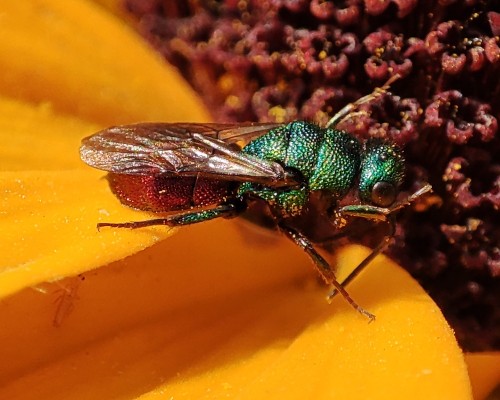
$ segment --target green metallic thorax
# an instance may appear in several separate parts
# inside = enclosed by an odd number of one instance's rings
[[[291,217],[299,215],[304,211],[312,192],[320,192],[329,196],[332,203],[343,197],[353,185],[360,168],[360,161],[361,147],[357,139],[345,132],[333,129],[323,129],[316,125],[301,121],[296,121],[274,129],[254,140],[242,149],[242,152],[254,155],[260,158],[280,162],[283,166],[298,170],[304,178],[304,185],[300,188],[284,190],[259,186],[252,183],[243,183],[239,189],[238,194],[243,195],[250,192],[268,202],[272,208],[284,217]]]

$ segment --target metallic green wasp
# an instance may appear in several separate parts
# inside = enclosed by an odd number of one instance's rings
[[[133,229],[156,225],[179,226],[202,222],[221,217],[229,218],[256,210],[265,213],[274,226],[308,254],[323,280],[334,287],[329,297],[338,292],[359,312],[371,319],[375,316],[361,307],[349,296],[344,287],[355,276],[378,254],[385,249],[394,233],[394,213],[431,189],[429,184],[401,201],[397,201],[400,186],[404,177],[405,163],[401,149],[391,143],[380,140],[369,140],[363,143],[347,132],[335,128],[340,121],[351,115],[360,104],[370,101],[387,90],[390,81],[372,93],[345,107],[331,119],[324,128],[312,123],[297,121],[286,124],[267,123],[247,124],[146,123],[108,128],[83,140],[80,152],[82,160],[91,166],[109,172],[108,177],[112,190],[124,204],[138,209],[167,214],[152,220],[117,223],[101,223],[97,226]],[[344,282],[338,282],[331,266],[316,250],[310,234],[316,225],[328,223],[332,233],[343,234],[346,217],[356,217],[387,224],[388,233],[363,262],[357,266]],[[340,201],[354,191],[357,195],[357,204],[339,206]]]

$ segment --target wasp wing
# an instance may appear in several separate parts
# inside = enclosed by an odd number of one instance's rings
[[[246,142],[267,132],[280,124],[207,124],[185,123],[142,123],[142,124],[119,126],[109,128],[83,139],[80,154],[83,161],[95,168],[115,173],[137,175],[145,175],[168,174],[178,176],[188,176],[201,175],[220,179],[255,182],[273,186],[295,184],[280,164],[243,153],[233,144],[241,141]]]
[[[127,128],[151,130],[155,130],[159,132],[165,132],[165,134],[176,136],[183,138],[187,137],[191,134],[196,133],[216,139],[222,140],[227,143],[234,143],[239,142],[243,146],[253,139],[266,133],[272,129],[284,125],[279,123],[259,123],[248,122],[244,123],[231,123],[227,124],[215,123],[143,123],[119,127],[116,128]]]

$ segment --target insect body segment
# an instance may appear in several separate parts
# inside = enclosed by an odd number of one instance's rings
[[[251,142],[243,148],[242,152],[273,161],[278,161],[288,168],[298,171],[302,179],[302,188],[278,191],[272,188],[264,187],[250,183],[244,183],[238,192],[242,196],[249,192],[265,200],[283,217],[292,217],[302,213],[310,197],[311,192],[321,191],[326,193],[331,200],[331,204],[343,197],[352,187],[359,171],[361,147],[358,140],[345,132],[334,129],[323,129],[317,125],[301,121],[295,121],[279,128],[273,129],[267,134]]]
[[[97,227],[139,228],[156,225],[178,226],[201,222],[221,217],[232,217],[244,212],[254,204],[264,205],[276,227],[308,254],[323,279],[330,284],[358,311],[373,320],[374,316],[357,305],[337,280],[331,267],[315,249],[304,227],[313,231],[317,223],[326,223],[332,232],[344,226],[344,216],[357,217],[389,224],[389,233],[374,250],[353,272],[348,281],[386,247],[395,231],[393,213],[430,190],[429,184],[402,202],[395,202],[404,174],[404,160],[400,149],[395,145],[378,140],[370,140],[363,144],[350,134],[335,128],[335,123],[341,120],[358,105],[380,95],[384,88],[346,107],[333,117],[326,128],[303,121],[296,121],[286,124],[189,124],[148,123],[109,128],[83,140],[80,152],[82,160],[91,166],[110,172],[108,178],[113,191],[124,204],[135,208],[169,215],[146,221],[114,223],[99,223]],[[361,203],[339,207],[339,202],[351,191],[356,191]]]
[[[164,174],[148,176],[108,173],[108,181],[114,194],[127,206],[151,212],[166,212],[220,204],[229,197],[234,195],[235,184],[229,181],[198,177],[185,177],[169,176]]]

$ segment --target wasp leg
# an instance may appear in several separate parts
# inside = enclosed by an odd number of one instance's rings
[[[339,123],[350,115],[353,114],[355,109],[361,105],[372,101],[376,98],[386,93],[392,83],[401,77],[398,73],[390,78],[385,82],[383,86],[375,88],[372,93],[369,94],[360,98],[356,101],[348,104],[344,107],[331,118],[328,122],[325,127],[327,128],[334,127]]]
[[[407,206],[412,202],[421,196],[432,191],[432,186],[427,184],[403,200],[394,204],[389,208],[384,208],[368,205],[351,205],[345,206],[340,209],[341,213],[352,216],[367,219],[371,221],[388,223],[389,227],[389,231],[375,248],[348,276],[341,284],[346,285],[354,279],[376,256],[384,251],[395,234],[395,222],[392,216],[394,213]],[[329,293],[329,299],[331,299],[337,294],[338,290],[334,289]]]
[[[192,211],[168,216],[167,217],[142,221],[135,221],[120,223],[98,223],[96,228],[109,227],[135,229],[153,226],[163,225],[168,226],[177,226],[188,225],[206,221],[221,217],[229,218],[237,215],[240,212],[235,204],[230,203],[228,204],[221,205],[211,209],[205,210]]]
[[[368,221],[368,223],[363,226],[357,226],[353,228],[350,224],[344,227],[343,226],[339,232],[338,231],[318,240],[311,241],[316,245],[323,245],[334,242],[340,239],[354,235],[358,235],[363,234],[373,229],[373,225],[376,221]],[[335,227],[332,227],[332,231],[336,229]]]
[[[281,223],[279,225],[280,230],[290,239],[307,253],[313,262],[317,270],[323,279],[329,284],[333,285],[335,288],[354,309],[366,317],[371,321],[375,320],[375,315],[367,311],[356,303],[350,296],[340,283],[337,280],[333,271],[328,263],[315,249],[311,243],[303,234]]]
[[[344,286],[348,285],[353,279],[357,277],[362,270],[378,255],[382,253],[387,247],[394,236],[395,232],[395,222],[391,219],[386,220],[389,224],[390,229],[389,233],[385,235],[379,243],[366,258],[358,264],[350,274],[340,283]],[[328,296],[330,301],[338,292],[336,288],[330,292]]]

